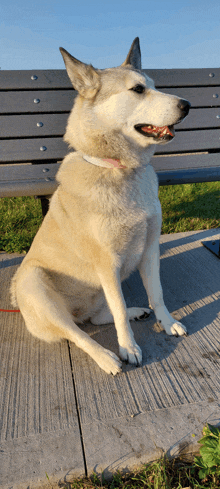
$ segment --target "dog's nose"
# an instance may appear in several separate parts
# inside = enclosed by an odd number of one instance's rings
[[[191,106],[190,102],[186,101],[188,100],[182,99],[181,99],[178,104],[178,108],[183,112],[184,116],[187,116],[189,112],[189,110]]]

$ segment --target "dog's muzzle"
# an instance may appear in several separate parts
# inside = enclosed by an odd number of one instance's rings
[[[170,141],[174,138],[175,134],[174,127],[173,125],[165,126],[160,127],[148,124],[136,124],[134,127],[136,131],[137,131],[144,136],[153,138],[155,141],[164,143]],[[186,100],[180,99],[177,106],[180,111],[180,115],[178,119],[173,123],[176,124],[180,123],[188,114],[191,104]]]

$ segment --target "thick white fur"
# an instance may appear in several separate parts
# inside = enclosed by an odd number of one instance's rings
[[[146,308],[127,308],[122,292],[121,283],[135,268],[139,269],[149,300],[157,319],[168,334],[181,335],[186,334],[186,328],[172,318],[164,304],[159,275],[159,239],[161,228],[161,209],[158,197],[158,184],[155,172],[149,164],[155,150],[155,140],[140,134],[134,129],[135,124],[144,123],[160,126],[176,124],[181,118],[181,111],[178,105],[180,98],[163,94],[155,90],[153,81],[140,71],[141,66],[139,43],[136,37],[125,61],[120,67],[104,70],[97,70],[76,60],[63,49],[62,52],[69,76],[79,93],[68,121],[65,140],[78,151],[69,154],[64,160],[57,175],[59,186],[51,199],[49,210],[35,238],[29,251],[12,280],[11,289],[12,304],[20,308],[28,330],[35,336],[45,341],[55,341],[65,338],[73,342],[91,356],[104,371],[116,375],[121,369],[121,359],[136,365],[141,364],[142,356],[140,347],[136,344],[129,320],[139,317],[150,311]],[[95,324],[103,324],[114,321],[118,339],[120,360],[115,354],[101,346],[76,325],[88,320]],[[101,158],[119,158],[126,169],[96,167],[83,159],[83,154]],[[144,94],[139,94],[130,89],[141,82],[145,88]]]

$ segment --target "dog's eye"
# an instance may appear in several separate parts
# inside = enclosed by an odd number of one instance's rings
[[[145,91],[145,87],[142,85],[139,84],[137,85],[130,90],[137,92],[138,93],[143,93]]]

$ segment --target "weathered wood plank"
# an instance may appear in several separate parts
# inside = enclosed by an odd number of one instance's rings
[[[210,68],[205,69],[148,69],[143,69],[144,72],[154,79],[155,83],[157,87],[170,87],[181,86],[179,87],[188,86],[194,86],[198,87],[201,86],[220,85],[220,68]],[[210,74],[215,75],[210,77]]]
[[[71,88],[72,86],[65,69],[59,70],[39,70],[5,70],[0,72],[0,89],[9,90],[26,89],[24,90],[45,89],[43,88],[50,89]],[[37,77],[36,79],[32,79],[32,77]]]
[[[77,95],[77,92],[73,90],[57,90],[52,91],[30,91],[8,92],[0,92],[0,112],[4,114],[29,113],[56,112],[69,112],[73,106],[74,100]]]
[[[48,164],[43,164],[36,165],[26,164],[0,165],[0,197],[31,195],[48,195],[53,193],[56,189],[58,185],[55,179],[56,174],[61,163],[54,163]]]
[[[0,72],[0,90],[35,89],[50,89],[71,88],[72,86],[65,69],[61,70],[6,70]],[[220,85],[220,68],[194,69],[148,69],[144,68],[143,71],[156,81],[156,87],[188,86],[195,86]],[[32,80],[32,76],[37,76],[37,80]],[[213,77],[208,76],[214,73]]]
[[[183,87],[178,88],[169,88],[161,89],[162,92],[165,93],[178,96],[187,100],[191,103],[192,108],[201,107],[216,107],[220,105],[220,87],[199,87],[195,88]]]
[[[182,131],[176,132],[176,136],[169,144],[157,147],[156,154],[165,154],[181,152],[206,151],[213,149],[219,150],[220,146],[220,129],[212,129],[214,130],[206,129],[208,130]]]
[[[206,154],[196,155],[192,154],[183,156],[183,155],[163,157],[156,156],[152,160],[152,165],[157,173],[160,185],[168,185],[180,183],[190,183],[204,181],[215,181],[220,179],[220,154]],[[0,165],[0,179],[1,183],[0,190],[0,197],[31,195],[48,195],[53,193],[57,189],[57,184],[55,177],[61,163],[46,163],[36,165],[24,164]]]
[[[220,167],[214,167],[216,168],[194,169],[189,169],[187,168],[183,170],[173,170],[161,172],[157,172],[158,180],[160,186],[165,185],[187,184],[188,183],[210,182],[219,181],[220,179]]]
[[[71,90],[65,90],[37,91],[32,91],[0,92],[0,114],[17,114],[34,113],[57,112],[69,112],[72,108],[78,92]],[[162,92],[172,95],[176,95],[190,101],[192,108],[203,107],[218,107],[220,104],[220,87],[201,87],[195,88],[184,87],[180,88],[171,88],[161,89]],[[33,100],[41,100],[37,104]]]
[[[48,136],[63,136],[65,131],[66,126],[69,113],[60,114],[37,114],[15,115],[8,115],[0,116],[1,138],[10,138]],[[40,123],[44,125],[36,125]]]
[[[62,137],[58,138],[43,138],[45,139],[38,138],[34,139],[2,140],[0,147],[0,162],[8,162],[18,161],[22,162],[40,160],[57,159],[55,160],[63,159],[68,152],[68,145],[63,141]],[[46,148],[46,150],[42,150],[39,148]]]
[[[63,141],[62,137],[56,137],[52,138],[43,138],[2,140],[0,147],[0,162],[11,162],[16,161],[25,162],[38,160],[59,159],[63,159],[65,155],[69,152],[68,145]],[[212,149],[218,150],[220,146],[220,129],[215,129],[211,130],[206,130],[187,132],[189,131],[178,131],[173,141],[172,141],[167,145],[158,145],[157,147],[156,154],[168,154],[184,152],[206,151]],[[42,151],[42,147],[46,147],[46,150]]]
[[[212,153],[206,154],[200,153],[195,154],[190,154],[169,155],[165,156],[154,156],[151,161],[151,165],[154,167],[155,171],[161,171],[181,169],[205,168],[216,167],[220,166],[220,153]]]
[[[175,128],[176,130],[189,129],[213,128],[220,128],[220,108],[216,108],[212,107],[214,108],[209,108],[195,109],[191,108],[189,113],[187,117],[185,119],[180,125],[176,125]]]
[[[39,114],[13,115],[8,115],[0,116],[1,138],[9,138],[48,136],[62,136],[64,135],[69,113],[59,113],[57,114]],[[191,109],[188,116],[180,125],[176,125],[175,127],[177,131],[185,129],[217,128],[220,128],[220,109],[218,108],[205,108],[201,109]],[[39,123],[43,123],[43,126],[38,126]]]

